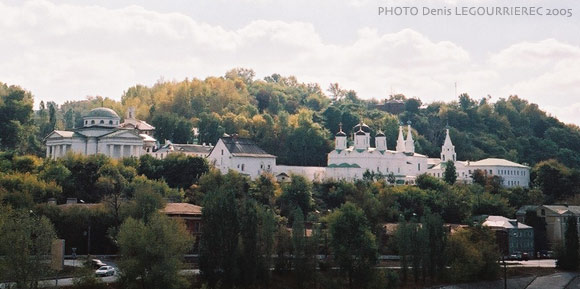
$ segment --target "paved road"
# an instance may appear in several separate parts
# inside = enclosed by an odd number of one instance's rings
[[[560,272],[562,273],[557,273],[545,276],[538,277],[525,289],[564,289],[572,280],[578,276],[578,273],[568,272]]]
[[[567,289],[576,289],[580,288],[580,276],[578,276],[570,282],[566,288]]]
[[[73,284],[73,278],[64,278],[58,280],[58,286],[72,286]],[[39,287],[46,288],[51,287],[55,287],[56,283],[55,280],[48,280],[40,282],[39,283]],[[116,276],[100,277],[100,278],[102,282],[107,283],[112,283],[116,281],[118,276],[114,275]]]
[[[535,259],[537,260],[521,261],[516,261],[518,262],[511,261],[507,262],[509,268],[510,267],[538,267],[555,268],[556,266],[556,260],[554,259]]]

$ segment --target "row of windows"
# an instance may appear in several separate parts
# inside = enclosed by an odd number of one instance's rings
[[[520,182],[518,181],[507,181],[507,185],[510,186],[519,186],[520,184]],[[506,181],[503,181],[504,184],[506,184]]]
[[[238,164],[237,167],[239,169],[242,171],[246,170],[245,169],[245,164]],[[267,170],[270,170],[271,169],[271,165],[269,163],[267,166]],[[261,164],[260,167],[260,169],[264,169],[264,164]]]
[[[523,241],[519,242],[510,242],[510,247],[516,249],[522,249],[533,248],[533,242],[531,241]]]
[[[517,232],[512,233],[515,234],[512,236],[517,237],[532,237],[532,231],[519,231],[516,233]]]
[[[113,122],[113,120],[109,120],[108,124],[111,125],[115,124],[116,126],[118,123],[118,121]],[[91,120],[90,123],[91,124],[93,125],[96,124],[95,120]],[[105,124],[104,120],[100,120],[99,124]],[[85,125],[88,125],[89,122],[86,119],[85,121]]]
[[[377,172],[380,173],[381,173],[380,167],[377,167]],[[386,171],[386,173],[389,173],[389,169],[387,166]],[[400,169],[398,166],[397,171],[397,173],[400,173]],[[417,165],[419,165],[418,168],[420,171],[420,164]]]
[[[498,169],[498,174],[503,175],[510,175],[525,176],[525,171],[523,170],[508,170],[500,169],[499,171]]]

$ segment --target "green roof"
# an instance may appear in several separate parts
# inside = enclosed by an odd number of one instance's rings
[[[119,119],[119,117],[117,113],[113,110],[108,108],[100,107],[102,108],[96,108],[90,111],[86,116],[87,117],[98,117],[115,118]]]
[[[328,165],[328,167],[333,168],[338,168],[336,167],[343,168],[359,168],[361,167],[357,164],[354,164],[343,163],[339,164],[332,164]]]

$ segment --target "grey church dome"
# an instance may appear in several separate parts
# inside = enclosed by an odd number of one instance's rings
[[[97,118],[114,118],[119,119],[119,117],[117,113],[113,110],[109,108],[99,107],[101,108],[96,108],[91,110],[86,116],[86,117]]]

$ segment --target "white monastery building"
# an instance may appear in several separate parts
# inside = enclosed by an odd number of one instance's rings
[[[380,130],[375,137],[375,147],[371,147],[370,128],[362,122],[353,128],[353,146],[348,146],[347,135],[343,132],[341,127],[335,137],[335,148],[328,155],[328,164],[326,168],[279,166],[275,170],[277,174],[288,176],[292,174],[300,174],[314,180],[329,179],[341,179],[350,181],[363,178],[363,174],[367,171],[376,175],[391,176],[395,178],[396,184],[414,184],[417,176],[427,173],[438,178],[443,178],[446,165],[450,161],[455,164],[458,182],[471,183],[473,174],[476,170],[480,170],[490,177],[496,175],[502,178],[502,184],[507,187],[529,187],[530,177],[530,167],[512,162],[504,159],[490,158],[477,161],[458,161],[456,156],[455,149],[449,134],[449,129],[446,129],[446,136],[441,151],[440,158],[429,158],[424,155],[416,153],[410,122],[407,126],[405,137],[403,126],[399,126],[398,138],[394,150],[389,150],[385,135]]]
[[[449,133],[449,129],[446,129],[446,135],[442,150],[440,159],[429,159],[431,166],[428,172],[431,175],[439,178],[443,177],[447,161],[453,161],[457,172],[458,181],[466,183],[471,183],[473,174],[475,170],[480,170],[489,176],[497,176],[501,177],[503,186],[508,187],[529,187],[530,177],[530,167],[503,159],[489,158],[477,161],[457,161],[456,158],[455,148],[451,140]]]
[[[415,153],[415,147],[410,124],[408,126],[406,140],[403,135],[403,127],[399,126],[399,134],[395,150],[388,150],[386,137],[380,130],[375,137],[375,141],[376,147],[370,147],[370,129],[366,124],[362,123],[357,125],[353,128],[354,134],[354,145],[347,148],[347,137],[341,128],[336,135],[335,142],[335,149],[328,154],[328,164],[326,176],[328,178],[351,180],[362,178],[364,173],[367,171],[386,176],[392,174],[399,182],[414,183],[415,177],[428,171],[428,160],[427,156],[421,154]]]
[[[276,165],[276,156],[267,153],[263,150],[254,142],[248,139],[239,137],[235,136],[222,137],[212,149],[208,157],[209,162],[217,168],[223,173],[227,173],[230,169],[236,171],[253,179],[265,172],[273,173]]]

